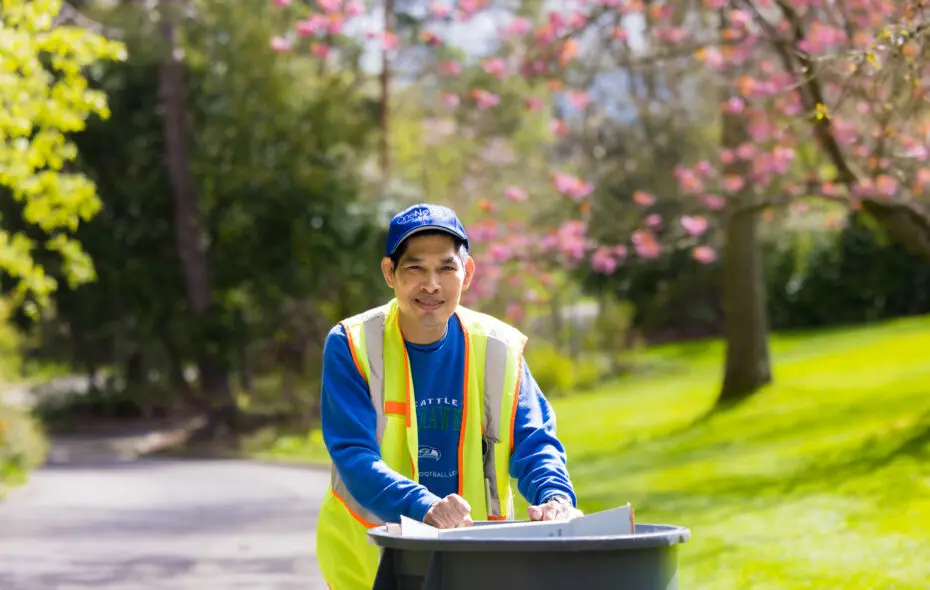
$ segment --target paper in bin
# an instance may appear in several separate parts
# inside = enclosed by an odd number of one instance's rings
[[[440,529],[402,516],[401,536],[413,538],[460,539],[523,539],[563,537],[614,536],[630,535],[635,532],[634,513],[632,507],[629,503],[621,507],[563,520],[547,521],[510,522],[451,529]]]

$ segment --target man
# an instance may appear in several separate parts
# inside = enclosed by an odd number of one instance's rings
[[[533,379],[522,352],[527,338],[508,324],[459,305],[461,295],[473,279],[476,269],[465,231],[451,208],[420,203],[399,213],[391,221],[381,270],[395,297],[389,303],[340,322],[330,332],[324,345],[321,408],[323,437],[333,463],[332,480],[319,515],[316,550],[323,577],[333,590],[371,589],[377,569],[379,552],[367,539],[367,529],[385,522],[399,522],[401,515],[441,528],[469,526],[476,520],[514,519],[510,477],[518,481],[518,490],[530,504],[528,516],[531,520],[561,519],[580,514],[566,466],[565,450],[556,436],[554,412]]]

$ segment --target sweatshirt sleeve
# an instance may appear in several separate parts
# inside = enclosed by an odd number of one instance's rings
[[[391,469],[382,459],[376,437],[377,416],[369,394],[367,383],[356,367],[350,350],[347,336],[341,324],[337,324],[330,331],[324,344],[321,397],[321,418],[323,439],[332,461],[351,495],[364,507],[386,522],[399,522],[401,515],[421,521],[433,503],[440,499],[425,487]]]
[[[570,498],[573,505],[577,505],[577,499],[568,473],[566,451],[556,435],[556,417],[554,411],[535,381],[524,359],[514,427],[514,449],[511,459],[511,476],[517,480],[519,493],[532,505],[542,504],[555,495],[564,495]]]

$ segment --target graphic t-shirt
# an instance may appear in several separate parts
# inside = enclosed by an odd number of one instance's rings
[[[440,498],[452,493],[458,493],[458,451],[462,418],[463,386],[464,341],[460,323],[454,315],[442,340],[426,345],[406,343],[413,381],[419,442],[418,467],[420,473],[419,482]]]
[[[327,449],[349,492],[357,501],[384,521],[399,522],[401,514],[421,521],[431,505],[450,493],[458,492],[458,446],[462,415],[462,383],[465,352],[463,331],[456,315],[450,318],[446,336],[440,341],[426,346],[406,345],[414,382],[414,394],[417,406],[420,484],[391,470],[383,461],[376,438],[377,418],[368,387],[354,360],[343,325],[337,323],[329,333],[324,348],[323,384],[321,390],[321,424]],[[557,492],[575,498],[566,466],[565,450],[556,435],[556,418],[549,403],[533,378],[528,365],[523,362],[519,398],[512,428],[514,448],[510,468],[511,476],[517,480],[519,493],[531,504],[541,504]]]

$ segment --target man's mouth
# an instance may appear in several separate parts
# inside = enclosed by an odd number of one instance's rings
[[[422,309],[428,311],[434,311],[438,309],[443,305],[443,301],[440,299],[418,298],[414,302]]]

